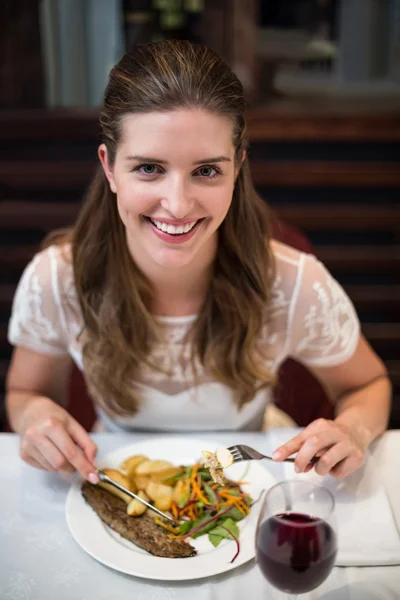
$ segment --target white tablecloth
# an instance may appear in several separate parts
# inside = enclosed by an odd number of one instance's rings
[[[65,519],[64,506],[69,484],[57,474],[45,473],[27,466],[18,457],[18,435],[0,433],[0,600],[215,600],[274,600],[287,599],[286,595],[272,588],[262,576],[254,560],[228,573],[192,582],[155,582],[131,577],[112,571],[87,555],[76,543],[68,531]],[[400,566],[379,567],[336,567],[323,585],[312,593],[301,596],[302,600],[400,600]],[[386,433],[373,447],[372,453],[380,471],[397,525],[400,531],[400,469],[397,458],[400,453],[400,430]],[[278,430],[271,434],[251,433],[198,434],[194,437],[217,439],[224,445],[246,443],[266,452],[271,452],[278,439],[284,440],[293,435],[293,430]],[[99,447],[99,456],[125,444],[152,436],[146,434],[96,434],[94,438]],[[268,469],[280,480],[285,478],[285,469],[280,465],[268,463]]]

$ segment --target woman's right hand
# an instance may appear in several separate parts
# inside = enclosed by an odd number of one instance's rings
[[[23,460],[32,466],[49,471],[79,472],[83,477],[93,483],[98,483],[98,477],[93,464],[97,450],[96,445],[82,426],[63,408],[48,398],[44,397],[37,397],[31,401],[30,405],[26,408],[23,418],[23,426],[21,432],[20,455]]]

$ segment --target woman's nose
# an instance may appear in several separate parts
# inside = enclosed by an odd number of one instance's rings
[[[190,187],[180,180],[176,180],[168,182],[166,188],[160,203],[162,207],[173,217],[177,219],[182,219],[189,215],[194,205],[194,200],[190,192]]]

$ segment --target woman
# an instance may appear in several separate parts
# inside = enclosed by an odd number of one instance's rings
[[[311,457],[320,454],[317,473],[343,477],[362,465],[368,445],[387,428],[391,388],[383,365],[362,336],[355,311],[344,291],[317,260],[270,239],[266,206],[252,188],[246,152],[245,106],[241,82],[212,50],[185,42],[167,42],[140,46],[122,58],[111,72],[100,119],[104,139],[98,150],[100,165],[74,229],[37,254],[24,272],[15,297],[8,338],[15,348],[8,376],[7,408],[11,425],[21,436],[21,457],[30,464],[48,470],[78,471],[92,482],[97,482],[93,467],[96,448],[89,436],[63,407],[72,360],[82,369],[100,416],[108,429],[179,431],[221,429],[259,429],[279,364],[289,355],[306,364],[325,386],[336,406],[336,419],[315,421],[273,454],[278,461],[297,451],[296,466],[299,471],[308,470]]]

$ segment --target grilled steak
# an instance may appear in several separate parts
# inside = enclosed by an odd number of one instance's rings
[[[150,553],[156,556],[170,558],[182,558],[194,556],[197,552],[189,543],[184,540],[169,538],[163,530],[155,524],[154,520],[147,512],[139,517],[132,517],[127,514],[124,501],[99,487],[86,482],[82,485],[82,495],[103,522],[126,539]]]

